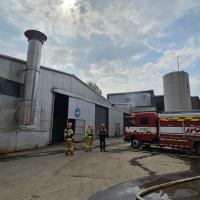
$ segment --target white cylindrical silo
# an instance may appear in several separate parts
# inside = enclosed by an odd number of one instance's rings
[[[172,72],[167,74],[163,77],[164,97],[165,112],[175,112],[190,111],[192,110],[191,105],[190,87],[189,82],[189,74],[183,71],[175,71],[177,72]]]

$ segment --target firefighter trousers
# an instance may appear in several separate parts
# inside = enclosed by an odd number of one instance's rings
[[[93,137],[87,137],[86,142],[86,151],[92,151],[92,149]]]
[[[105,145],[106,147],[105,141],[105,137],[101,137],[99,138],[100,140],[100,149],[101,151],[105,151]]]
[[[74,150],[73,141],[71,140],[66,140],[65,149],[65,154],[67,155],[71,155],[69,154],[73,155],[74,154]]]

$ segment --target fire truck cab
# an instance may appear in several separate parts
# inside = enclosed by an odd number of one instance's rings
[[[130,142],[133,148],[138,148],[142,145],[149,146],[153,144],[156,144],[162,147],[168,147],[190,149],[195,149],[200,156],[200,113],[195,113],[173,114],[158,114],[154,112],[143,112],[141,113],[131,113],[131,115],[125,117],[125,129],[124,140]]]

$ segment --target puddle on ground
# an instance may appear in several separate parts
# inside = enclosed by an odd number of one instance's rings
[[[98,192],[90,197],[88,200],[135,200],[136,198],[136,194],[146,188],[159,184],[166,182],[167,181],[163,178],[159,178],[155,180],[149,179],[149,177],[147,178],[138,180],[134,182],[126,182],[110,188],[107,190]],[[143,197],[146,200],[200,200],[200,180],[192,182],[188,183],[182,184],[176,186],[164,188],[163,190],[159,190],[155,192]]]
[[[200,180],[196,181],[195,181],[182,184],[171,187],[164,188],[163,190],[160,190],[144,197],[142,197],[146,200],[180,200],[184,199],[189,200],[200,200]]]
[[[136,194],[142,190],[152,186],[157,185],[168,182],[181,179],[199,175],[200,173],[200,157],[190,157],[189,155],[185,157],[180,157],[173,154],[168,154],[174,158],[178,157],[176,158],[183,160],[191,166],[189,171],[173,174],[169,174],[162,176],[156,176],[153,172],[149,171],[150,176],[142,179],[126,182],[112,187],[104,191],[97,192],[97,193],[91,196],[88,200],[132,200],[136,199]],[[163,189],[144,197],[145,200],[200,200],[200,180],[198,181],[190,182],[167,188]],[[140,165],[137,158],[130,160],[130,165]],[[156,153],[150,153],[150,155],[145,156],[151,156]],[[139,167],[144,167],[143,165]]]
[[[108,190],[104,191],[97,192],[97,193],[91,196],[88,200],[133,200],[136,198],[136,194],[142,190],[143,189],[144,189],[143,187],[139,187],[139,185],[141,185],[144,183],[148,183],[149,181],[149,179],[144,179],[146,178],[142,179],[141,179],[134,182],[126,182],[110,188]]]

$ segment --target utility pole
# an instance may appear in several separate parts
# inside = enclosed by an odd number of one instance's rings
[[[177,58],[178,70],[179,72],[179,59],[178,61],[179,56],[177,56]]]

